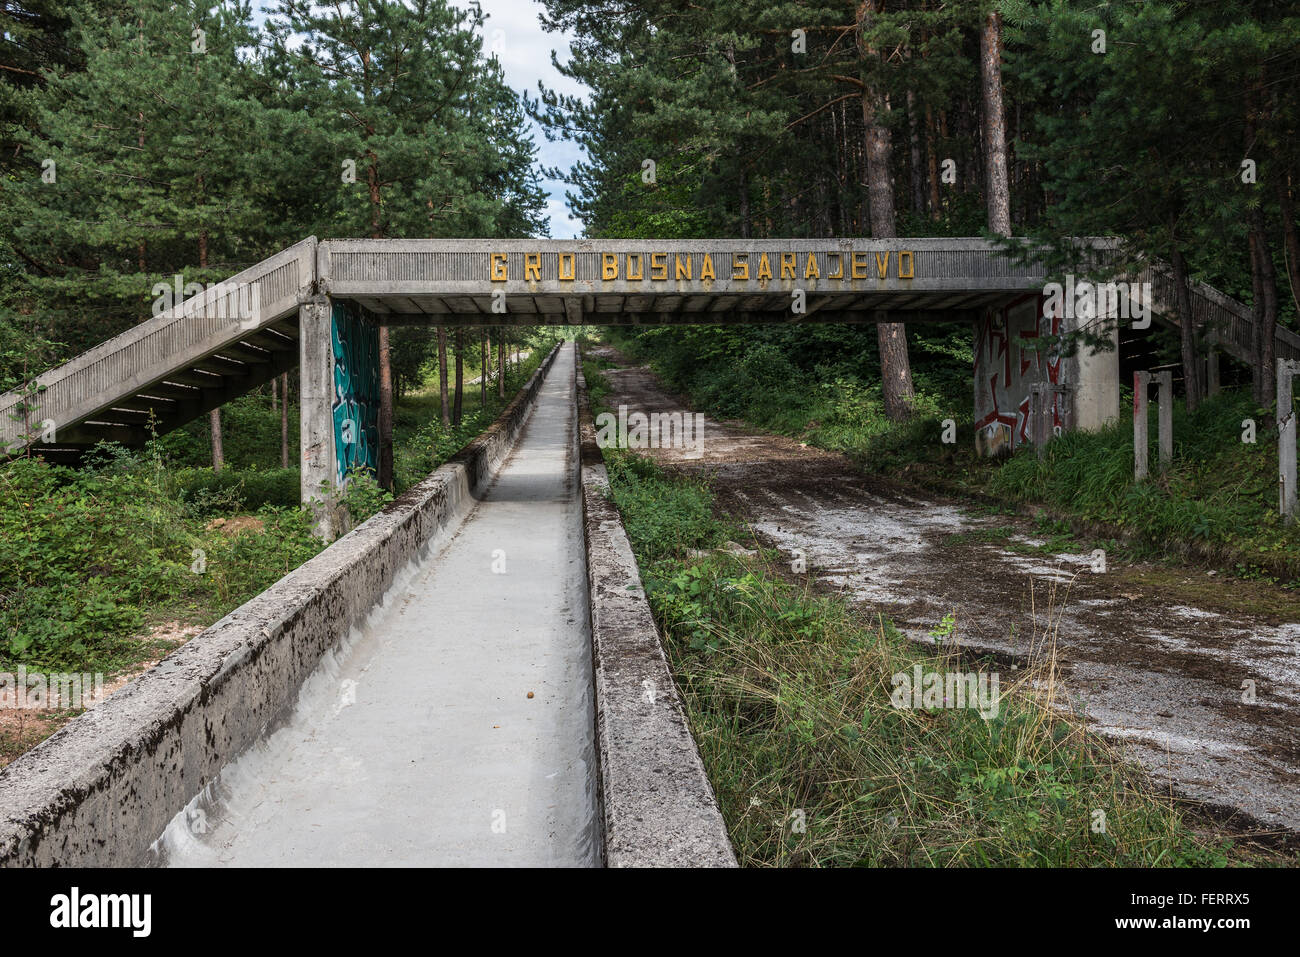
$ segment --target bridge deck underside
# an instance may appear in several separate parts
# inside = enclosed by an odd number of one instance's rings
[[[425,324],[444,325],[596,325],[689,324],[874,323],[882,320],[913,322],[968,318],[981,308],[1005,306],[1024,292],[954,290],[941,292],[829,293],[806,292],[802,312],[795,312],[792,291],[783,290],[760,294],[680,293],[587,294],[572,295],[507,293],[497,302],[504,302],[504,313],[490,295],[385,294],[347,296],[391,325]]]

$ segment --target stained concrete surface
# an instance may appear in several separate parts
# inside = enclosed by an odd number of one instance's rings
[[[500,474],[445,547],[429,559],[404,570],[370,617],[330,654],[304,686],[295,710],[281,726],[224,769],[216,782],[173,820],[156,845],[159,862],[175,866],[499,865],[584,866],[600,864],[589,625],[576,464],[573,347],[565,346],[557,356],[526,430]]]
[[[962,504],[916,488],[867,476],[842,456],[709,417],[701,457],[685,458],[681,449],[648,450],[664,466],[710,480],[727,512],[748,520],[758,536],[793,559],[797,548],[820,586],[843,593],[869,614],[881,611],[909,636],[925,642],[946,614],[955,614],[957,639],[966,649],[1026,660],[1032,647],[1054,642],[1069,702],[1100,733],[1119,744],[1165,788],[1237,817],[1243,830],[1300,831],[1300,631],[1300,626],[1279,616],[1199,607],[1185,596],[1248,587],[1194,568],[1173,569],[1185,588],[1152,587],[1140,569],[1110,560],[1105,574],[1092,574],[1087,554],[1026,554],[1023,546],[1037,545],[1032,524],[1016,517],[980,515]],[[686,410],[644,366],[606,370],[612,389],[604,403],[649,413]],[[1243,703],[1243,681],[1255,681],[1255,702]],[[622,362],[615,350],[603,349],[605,357]]]

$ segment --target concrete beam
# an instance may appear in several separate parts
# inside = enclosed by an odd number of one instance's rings
[[[581,446],[580,463],[591,617],[606,865],[610,867],[737,867],[724,820],[690,729],[641,581],[637,563],[617,508],[607,498],[608,485],[580,363],[576,369]]]

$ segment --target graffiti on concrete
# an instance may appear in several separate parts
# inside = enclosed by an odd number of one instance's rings
[[[378,327],[364,316],[359,308],[351,303],[334,302],[332,312],[333,391],[332,408],[335,450],[336,480],[341,487],[350,475],[359,471],[377,475],[378,457],[379,369],[378,354]]]
[[[976,447],[980,454],[993,455],[1012,451],[1023,443],[1031,441],[1030,405],[1030,386],[1035,383],[1062,385],[1062,366],[1058,348],[1050,345],[1040,348],[1018,342],[1061,334],[1060,315],[1044,315],[1045,298],[1036,294],[1028,294],[1003,308],[988,310],[976,324],[975,345],[975,413]],[[1062,394],[1051,393],[1053,433],[1059,434],[1066,426]]]

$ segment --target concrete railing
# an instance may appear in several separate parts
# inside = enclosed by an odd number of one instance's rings
[[[528,419],[557,347],[498,419],[459,454],[382,511],[183,646],[154,667],[0,772],[0,866],[94,866],[138,864],[147,860],[150,845],[192,798],[214,781],[223,766],[258,739],[290,710],[300,686],[322,657],[387,592],[398,572],[453,532],[513,448]]]
[[[297,311],[300,297],[314,285],[317,239],[313,236],[298,243],[37,377],[34,384],[45,388],[30,400],[31,409],[24,418],[17,408],[24,395],[17,390],[0,395],[0,451],[30,431],[43,420],[52,420],[56,430],[76,422],[173,373]],[[238,312],[240,302],[256,306],[243,315]]]
[[[599,450],[580,362],[576,367],[581,435],[581,478],[594,663],[598,746],[606,865],[613,867],[736,867],[737,863],[719,807],[694,740],[639,575],[638,566],[619,513],[606,496],[610,482]]]
[[[1205,283],[1194,281],[1190,283],[1190,297],[1195,326],[1204,335],[1211,335],[1220,347],[1234,357],[1248,364],[1254,362],[1255,319],[1251,308],[1233,299]],[[1174,283],[1171,271],[1164,264],[1140,272],[1134,281],[1151,283],[1152,309],[1172,325],[1178,326]],[[1280,358],[1300,358],[1300,335],[1280,326],[1275,329],[1275,357]]]

